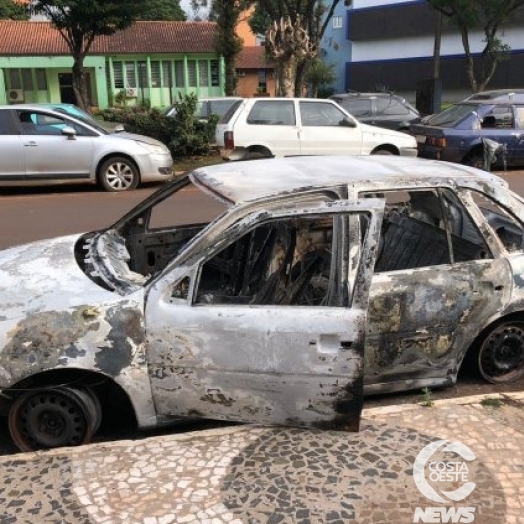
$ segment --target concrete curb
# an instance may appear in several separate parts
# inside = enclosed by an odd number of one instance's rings
[[[364,409],[362,413],[363,418],[383,415],[394,414],[404,411],[414,410],[423,410],[432,409],[445,406],[454,405],[477,405],[486,399],[496,399],[502,402],[509,400],[517,402],[524,402],[524,392],[511,392],[509,393],[499,393],[475,395],[450,399],[434,400],[431,407],[422,405],[421,403],[413,404],[398,404]]]

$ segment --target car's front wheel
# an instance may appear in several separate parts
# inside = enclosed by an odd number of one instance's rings
[[[100,184],[106,191],[117,192],[135,189],[139,182],[140,176],[137,168],[131,160],[125,157],[116,156],[108,159],[101,165],[98,176]]]
[[[489,382],[496,383],[512,382],[520,378],[524,375],[524,322],[516,321],[507,321],[497,326],[487,334],[480,346],[477,355],[477,364],[481,376]]]
[[[90,390],[70,387],[45,388],[32,390],[19,397],[12,405],[9,414],[9,431],[14,442],[21,451],[31,451],[68,446],[74,446],[88,443],[100,425],[102,416],[100,404],[97,398]]]

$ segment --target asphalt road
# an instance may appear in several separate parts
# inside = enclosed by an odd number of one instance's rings
[[[0,249],[31,241],[94,230],[108,226],[161,186],[157,185],[143,188],[127,193],[107,193],[93,186],[61,186],[45,188],[0,188]],[[474,394],[489,394],[495,392],[514,391],[524,389],[524,380],[506,386],[496,386],[485,383],[477,377],[465,375],[460,377],[458,386],[450,388],[432,391],[432,399],[450,398]],[[184,220],[191,221],[191,217],[197,217],[203,209],[209,208],[209,198],[195,191],[188,191],[187,202],[180,210]],[[139,438],[152,432],[140,433],[118,421],[114,425],[103,428],[98,440],[110,440],[122,438]],[[366,407],[380,405],[418,402],[421,398],[420,391],[401,394],[368,398],[365,402]],[[524,171],[512,171],[507,173],[497,173],[507,180],[511,188],[524,196]],[[10,442],[6,421],[0,418],[0,455],[15,453],[16,449]],[[188,429],[188,424],[162,431],[184,431]],[[221,423],[201,422],[197,427],[207,427]],[[190,425],[191,430],[196,426]]]

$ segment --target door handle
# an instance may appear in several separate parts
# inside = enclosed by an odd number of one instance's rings
[[[31,142],[25,143],[24,146],[27,147],[36,147],[39,145],[36,142],[32,141]]]

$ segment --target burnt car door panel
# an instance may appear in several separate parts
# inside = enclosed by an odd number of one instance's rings
[[[419,190],[386,193],[386,211],[382,229],[381,246],[370,291],[368,330],[365,356],[366,384],[381,385],[388,382],[401,384],[415,377],[419,380],[442,378],[442,385],[454,379],[466,351],[476,335],[505,306],[510,292],[507,285],[511,280],[511,270],[506,259],[494,258],[479,230],[456,195],[450,190]]]
[[[256,222],[247,218],[234,226],[235,236],[229,231],[216,240],[217,248],[199,259],[185,275],[174,282],[167,278],[156,283],[151,289],[146,307],[149,345],[147,349],[153,395],[159,417],[188,416],[352,430],[357,430],[362,402],[363,354],[368,292],[379,233],[383,203],[377,200],[351,203],[341,201],[321,204],[297,213],[296,209],[260,214]]]

